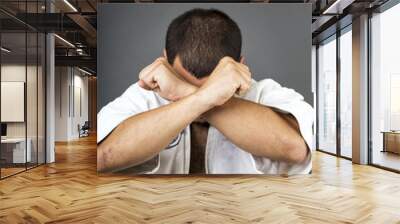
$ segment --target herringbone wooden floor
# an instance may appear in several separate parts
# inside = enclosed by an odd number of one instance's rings
[[[96,146],[94,138],[87,138],[81,141],[57,145],[57,163],[40,167],[7,179],[0,181],[0,223],[172,223],[348,223],[400,223],[400,175],[367,166],[352,165],[350,161],[340,159],[318,152],[314,156],[314,170],[312,175],[287,177],[255,176],[212,176],[202,177],[160,176],[156,177],[96,176]]]

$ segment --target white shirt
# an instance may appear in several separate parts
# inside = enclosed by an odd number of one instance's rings
[[[301,134],[310,150],[305,161],[299,164],[290,164],[286,162],[273,160],[263,157],[256,156],[238,147],[232,143],[220,132],[215,128],[210,126],[208,133],[207,142],[205,152],[205,169],[207,174],[284,174],[288,175],[299,174],[309,174],[312,168],[311,151],[314,151],[312,130],[313,120],[313,109],[309,104],[305,102],[303,96],[292,89],[286,88],[271,79],[265,79],[259,82],[253,81],[251,87],[243,98],[257,103],[278,109],[281,113],[290,113],[295,117],[298,123]],[[115,128],[124,120],[136,114],[157,108],[170,102],[164,99],[154,92],[145,90],[136,83],[128,88],[122,95],[102,108],[97,117],[98,122],[97,135],[97,142],[102,141]],[[143,170],[143,173],[166,174],[185,174],[189,173],[190,152],[190,127],[188,126],[174,139],[168,147],[160,152],[158,156],[157,165],[149,170]]]

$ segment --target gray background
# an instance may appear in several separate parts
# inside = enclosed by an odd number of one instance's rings
[[[162,54],[164,47],[167,27],[173,18],[186,11],[195,7],[221,9],[239,24],[243,37],[242,54],[251,70],[255,80],[271,78],[278,82],[282,85],[294,89],[303,95],[308,103],[312,104],[311,81],[311,4],[245,4],[230,4],[226,3],[218,4],[181,4],[122,4],[108,3],[98,5],[98,52],[97,56],[98,80],[97,94],[98,98],[98,111],[105,105],[123,93],[125,89],[137,81],[140,70]]]

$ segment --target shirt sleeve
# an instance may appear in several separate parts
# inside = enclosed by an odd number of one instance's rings
[[[297,122],[299,127],[300,133],[308,147],[309,150],[308,157],[304,164],[300,164],[291,166],[287,164],[281,164],[277,163],[275,169],[279,173],[279,167],[285,167],[286,171],[282,172],[289,174],[291,169],[299,173],[309,173],[311,170],[311,152],[315,150],[313,134],[314,113],[314,109],[305,101],[303,96],[292,89],[283,87],[278,83],[270,79],[266,79],[257,83],[257,100],[260,104],[277,109],[279,112],[293,115]],[[271,164],[271,161],[267,162]]]
[[[154,96],[151,91],[144,90],[136,83],[128,88],[123,94],[105,106],[98,112],[97,117],[97,143],[101,142],[104,138],[108,136],[121,122],[133,115],[150,110],[153,106],[152,103]]]

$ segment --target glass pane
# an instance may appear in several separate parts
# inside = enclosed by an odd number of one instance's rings
[[[325,151],[332,153],[336,153],[336,40],[334,36],[331,41],[326,43],[319,46],[318,51],[318,63],[319,67],[318,74],[318,142],[319,149]]]
[[[38,33],[34,30],[28,29],[27,32],[27,82],[27,109],[27,141],[29,145],[31,153],[31,160],[27,164],[28,168],[32,167],[37,166],[38,160],[38,141],[37,137],[38,129]],[[32,1],[27,2],[26,13],[37,13],[39,10],[39,6],[37,1]],[[38,22],[34,19],[32,19],[32,22]]]
[[[38,144],[37,142],[38,148],[38,163],[41,164],[45,163],[45,56],[46,58],[45,51],[45,35],[39,32],[38,39],[38,79],[37,77],[38,85]]]
[[[400,53],[400,30],[397,28],[400,20],[400,3],[390,9],[374,16],[372,19],[372,78],[371,82],[372,94],[371,105],[372,103],[371,119],[372,123],[371,127],[372,139],[372,163],[398,170],[400,170],[400,74],[399,51]]]
[[[352,34],[351,30],[341,35],[340,40],[340,70],[340,102],[341,138],[341,155],[351,158],[352,156]]]
[[[38,109],[37,104],[38,104],[37,100],[38,96],[37,95],[38,91],[37,84],[37,79],[38,69],[37,65],[38,61],[38,51],[37,47],[38,43],[38,37],[36,32],[28,32],[27,35],[27,51],[28,55],[27,68],[27,83],[26,81],[27,89],[26,101],[27,105],[27,143],[29,144],[28,149],[30,148],[30,159],[27,164],[28,168],[33,167],[37,165],[37,160],[38,156],[37,152],[38,148],[37,139],[38,126],[37,121],[38,121],[37,116],[38,115],[37,111]]]
[[[26,87],[26,32],[12,32],[7,33],[3,32],[1,35],[1,62],[1,118],[2,128],[1,151],[1,167],[2,178],[24,170],[25,170],[26,161],[30,161],[31,150],[25,146],[29,145],[26,139],[25,99]]]

